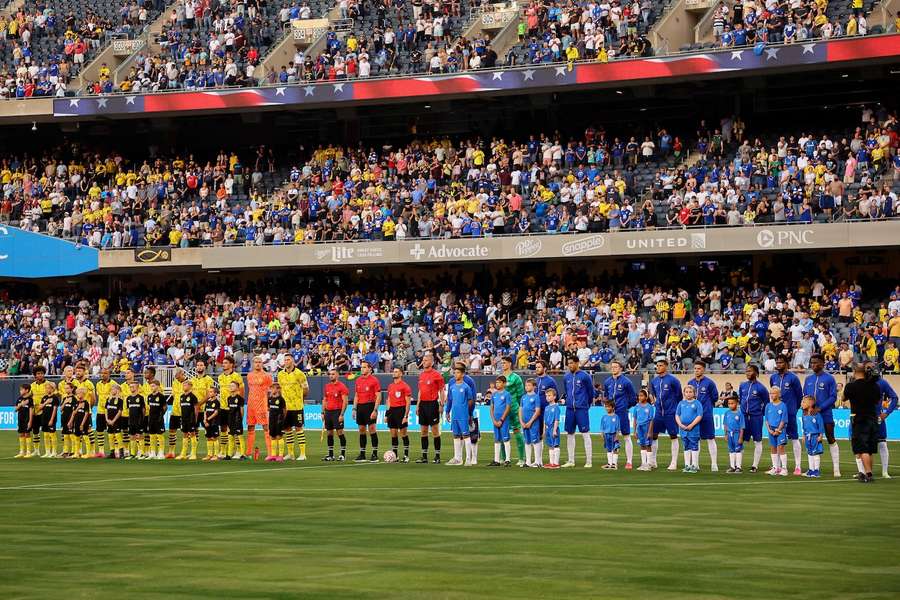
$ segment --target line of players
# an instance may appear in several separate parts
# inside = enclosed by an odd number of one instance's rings
[[[136,384],[134,372],[128,372],[121,387],[104,371],[96,386],[87,378],[83,362],[66,371],[57,389],[38,368],[32,385],[22,388],[18,406],[21,457],[38,455],[42,438],[46,456],[87,457],[104,455],[104,431],[109,437],[110,457],[196,459],[198,425],[203,424],[207,441],[207,460],[247,458],[247,447],[253,448],[256,425],[264,426],[268,460],[306,460],[302,402],[310,390],[305,376],[289,357],[273,381],[257,358],[248,377],[249,391],[246,407],[243,382],[231,357],[226,357],[216,385],[201,362],[190,381],[179,371],[168,398],[161,393],[152,366],[144,371],[144,383]],[[589,408],[600,397],[607,409],[600,426],[607,455],[606,468],[617,468],[620,440],[624,440],[627,470],[632,468],[633,428],[641,450],[641,470],[655,469],[659,434],[668,433],[672,446],[670,470],[678,470],[679,443],[684,443],[685,471],[699,470],[699,441],[706,439],[713,471],[719,470],[712,409],[719,391],[699,363],[684,390],[664,360],[658,362],[649,390],[637,392],[616,361],[601,390],[595,390],[591,376],[580,369],[577,357],[570,358],[561,394],[543,362],[537,364],[535,377],[525,382],[512,369],[512,359],[505,356],[491,401],[496,453],[491,465],[511,464],[510,440],[516,440],[519,467],[542,465],[542,445],[549,446],[549,468],[574,466],[576,430],[583,436],[587,467],[592,466]],[[751,364],[724,421],[729,446],[729,472],[742,472],[743,441],[755,442],[751,472],[759,470],[764,429],[773,448],[771,474],[788,475],[786,445],[791,442],[796,475],[803,474],[796,411],[803,409],[804,434],[809,455],[819,457],[821,440],[827,440],[836,478],[840,476],[838,446],[834,437],[833,407],[838,394],[834,378],[825,371],[821,355],[811,359],[812,372],[803,384],[780,356],[768,388],[758,380],[759,370]],[[415,462],[428,463],[429,433],[434,444],[434,462],[441,462],[440,418],[442,410],[454,436],[454,457],[447,464],[476,464],[480,428],[474,411],[475,383],[458,364],[453,381],[446,385],[430,354],[425,356],[419,380],[419,397],[416,410],[421,429],[422,457]],[[359,453],[355,461],[379,461],[376,423],[382,388],[366,363],[355,383],[353,414],[359,429]],[[324,461],[346,461],[344,419],[351,392],[332,370],[324,391],[324,429],[329,445]],[[392,455],[402,462],[409,462],[408,424],[412,392],[397,368],[387,390],[387,420],[392,440]],[[883,391],[882,440],[886,438],[885,420],[897,407],[897,397],[885,380],[879,379]],[[564,406],[568,461],[559,464],[559,410]],[[56,435],[57,412],[62,417],[63,447],[59,453]],[[167,442],[162,421],[168,401],[172,405]],[[888,463],[887,443],[878,444],[885,477]],[[97,398],[97,428],[92,428],[90,406]],[[177,430],[183,431],[182,452],[175,456]],[[245,407],[249,433],[248,443],[242,437]],[[818,458],[814,458],[805,474],[818,473]],[[335,454],[335,437],[340,443],[340,454]],[[471,394],[459,387],[460,380]],[[372,453],[366,456],[369,441]]]

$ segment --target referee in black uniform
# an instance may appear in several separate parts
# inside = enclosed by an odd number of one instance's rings
[[[846,385],[844,391],[845,398],[850,402],[851,422],[851,445],[857,460],[857,465],[862,464],[862,468],[855,478],[862,483],[868,483],[873,481],[872,468],[872,455],[877,452],[878,436],[879,431],[878,420],[881,392],[873,372],[867,369],[864,364],[857,364],[854,368],[853,374],[854,380]]]

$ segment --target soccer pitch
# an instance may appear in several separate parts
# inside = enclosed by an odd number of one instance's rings
[[[822,480],[708,473],[705,461],[700,474],[601,470],[605,453],[595,437],[594,469],[549,470],[450,466],[446,465],[323,463],[318,432],[310,432],[310,461],[278,463],[7,459],[16,452],[15,433],[0,434],[0,553],[2,598],[453,598],[897,598],[900,593],[900,522],[895,513],[900,479],[863,485],[848,478],[856,471],[848,444],[842,444],[843,480],[832,480],[829,456],[823,457]],[[489,437],[480,443],[480,462],[488,463],[494,451]],[[661,440],[659,464],[668,463],[668,440]],[[444,435],[444,460],[452,455],[452,441]],[[418,435],[411,440],[411,459],[419,457]],[[891,444],[892,453],[900,462],[900,444]],[[349,435],[351,459],[355,453],[355,435]],[[727,463],[727,450],[720,446],[720,463]],[[390,439],[381,435],[382,452]],[[770,466],[767,451],[761,465]],[[753,451],[746,450],[745,468]]]

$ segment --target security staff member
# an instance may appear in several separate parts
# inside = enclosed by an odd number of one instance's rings
[[[849,401],[851,414],[851,443],[853,452],[856,456],[859,472],[855,478],[862,483],[867,483],[873,481],[872,470],[872,456],[877,450],[879,429],[878,422],[878,416],[880,412],[880,404],[881,392],[873,372],[866,369],[865,365],[857,364],[854,368],[853,374],[854,380],[847,384],[844,391],[845,398]]]

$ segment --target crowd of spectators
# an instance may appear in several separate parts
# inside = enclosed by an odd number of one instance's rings
[[[103,0],[78,11],[68,10],[64,13],[56,9],[57,2],[28,2],[14,14],[0,17],[0,98],[16,98],[64,96],[73,77],[77,76],[94,55],[113,37],[130,37],[144,29],[154,15],[154,2],[139,3],[135,0]]]
[[[867,35],[869,31],[866,14],[873,3],[869,1],[852,0],[847,11],[844,3],[825,0],[799,0],[758,2],[754,0],[742,0],[734,2],[723,1],[715,8],[712,24],[714,39],[723,47],[754,45],[758,43],[794,43],[814,38],[828,39],[845,36]]]
[[[524,18],[519,22],[517,31],[519,44],[510,49],[506,58],[507,64],[534,64],[566,61],[571,62],[581,59],[597,59],[604,62],[616,57],[643,57],[652,55],[652,47],[646,35],[660,13],[662,3],[651,0],[634,0],[630,2],[615,0],[562,1],[545,0],[531,3],[524,11]]]
[[[559,280],[537,280],[529,274],[510,287],[511,278],[499,273],[490,293],[446,279],[420,287],[408,281],[384,281],[367,291],[317,285],[313,291],[287,292],[283,285],[196,282],[193,291],[184,286],[154,293],[127,292],[110,299],[76,294],[25,300],[10,298],[8,288],[0,298],[0,354],[5,374],[27,374],[41,364],[53,375],[82,358],[96,375],[102,367],[117,372],[150,364],[170,364],[189,368],[201,357],[216,371],[225,356],[233,353],[241,371],[248,371],[253,355],[262,355],[266,366],[273,371],[288,353],[309,374],[320,374],[332,367],[342,372],[357,372],[363,360],[375,365],[375,371],[388,371],[395,366],[414,373],[424,352],[434,352],[447,369],[452,361],[464,361],[472,373],[494,374],[501,356],[513,356],[516,369],[531,370],[539,359],[545,360],[552,372],[562,372],[567,354],[576,354],[588,370],[608,370],[610,361],[621,360],[627,372],[639,373],[664,356],[678,369],[688,370],[698,361],[714,371],[734,372],[751,363],[771,372],[776,355],[787,355],[792,368],[808,369],[811,354],[822,353],[829,371],[846,371],[854,360],[873,360],[887,373],[897,373],[900,338],[900,285],[880,300],[864,302],[862,287],[855,282],[801,279],[791,290],[757,284],[741,269],[722,274],[721,285],[698,284],[692,289],[619,283],[618,287],[570,286]]]
[[[170,6],[169,16],[157,41],[161,49],[159,53],[143,52],[139,54],[129,72],[118,83],[118,90],[124,92],[153,92],[162,90],[181,89],[193,90],[229,86],[252,86],[258,83],[260,76],[257,72],[261,58],[272,43],[282,34],[275,18],[276,10],[263,0],[178,0]],[[102,92],[113,92],[112,81]]]
[[[899,162],[896,115],[866,109],[860,126],[846,136],[800,134],[749,139],[743,121],[727,116],[713,129],[702,121],[688,146],[663,128],[644,136],[616,137],[591,125],[577,140],[557,133],[531,136],[526,141],[478,138],[417,140],[383,148],[318,146],[293,165],[279,163],[272,148],[249,148],[246,155],[223,151],[208,159],[186,154],[144,159],[67,145],[38,156],[0,158],[0,221],[101,248],[153,245],[186,246],[479,236],[513,233],[579,233],[694,225],[737,225],[764,222],[801,222],[894,217],[898,211]]]

